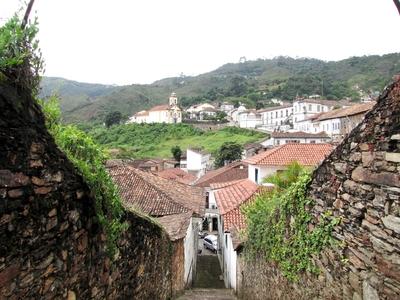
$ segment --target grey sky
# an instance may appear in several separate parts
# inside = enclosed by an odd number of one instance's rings
[[[144,1],[122,0],[36,0],[34,7],[40,23],[40,45],[45,58],[47,76],[58,76],[80,81],[115,84],[148,83],[166,77],[177,76],[182,72],[186,75],[195,75],[210,71],[228,62],[238,62],[243,55],[248,59],[269,58],[280,55],[296,57],[310,57],[328,60],[337,60],[354,56],[400,52],[398,33],[400,26],[400,18],[392,0],[241,0],[148,0]],[[20,1],[14,0],[0,0],[0,22],[10,17]]]

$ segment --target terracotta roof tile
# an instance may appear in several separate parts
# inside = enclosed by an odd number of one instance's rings
[[[210,184],[210,188],[214,190],[214,189],[218,189],[227,187],[246,180],[248,179],[240,179],[238,180],[230,181],[226,182],[222,182],[214,183]]]
[[[283,166],[288,165],[294,161],[296,161],[302,165],[309,166],[314,166],[319,164],[332,150],[333,146],[329,144],[294,144],[290,143],[266,151],[262,153],[256,155],[245,160],[246,163],[257,165],[264,165]]]
[[[186,236],[186,234],[190,221],[192,214],[191,212],[187,212],[185,213],[169,215],[157,218],[156,219],[165,229],[169,236],[172,241],[178,240],[181,239]]]
[[[127,165],[115,165],[108,168],[109,173],[119,189],[122,199],[124,202],[137,208],[143,212],[153,216],[163,216],[173,214],[179,214],[191,211],[200,216],[204,215],[205,199],[201,188],[192,187],[175,181],[171,181],[147,172],[139,170]]]
[[[349,107],[338,109],[333,110],[322,114],[318,116],[318,118],[314,121],[319,121],[331,119],[341,118],[358,114],[365,113],[372,109],[376,102],[367,102],[369,103],[365,103],[353,105]]]
[[[149,111],[160,111],[167,110],[171,107],[167,104],[162,104],[164,105],[160,105],[152,107]]]
[[[166,169],[162,171],[155,173],[157,175],[161,177],[169,180],[173,180],[181,183],[190,185],[191,184],[197,179],[197,177],[191,174],[190,174],[179,168],[169,168],[171,169]]]
[[[205,175],[201,177],[195,182],[195,186],[204,187],[208,187],[211,183],[226,182],[235,180],[244,179],[248,177],[248,164],[240,161],[234,162],[215,170],[207,172]]]
[[[250,180],[246,179],[247,180],[240,181],[235,184],[226,187],[221,189],[215,190],[214,193],[215,199],[221,215],[223,215],[235,208],[248,199],[259,189],[259,186]]]
[[[252,181],[246,180],[247,182],[240,183],[218,190],[214,192],[218,207],[223,218],[224,231],[231,231],[233,227],[238,230],[244,229],[246,225],[245,218],[241,211],[242,206],[252,201],[256,197],[260,194],[270,191],[274,188],[272,187],[268,187],[255,185]]]

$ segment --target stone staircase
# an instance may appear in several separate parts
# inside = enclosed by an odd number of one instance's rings
[[[194,288],[196,289],[185,290],[185,294],[181,296],[176,299],[177,300],[235,300],[237,299],[234,295],[232,290],[228,289],[212,289]]]

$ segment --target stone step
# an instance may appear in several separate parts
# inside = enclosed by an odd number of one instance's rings
[[[189,290],[185,290],[185,294],[181,296],[176,299],[177,300],[235,300],[237,299],[233,292],[233,290],[229,289],[191,289]]]

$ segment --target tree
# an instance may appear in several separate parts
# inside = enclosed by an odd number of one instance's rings
[[[108,128],[113,125],[118,124],[121,122],[122,115],[121,112],[117,111],[112,111],[114,112],[111,112],[106,115],[105,122],[106,127]]]
[[[220,121],[220,122],[224,120],[226,120],[224,119],[228,116],[227,115],[226,113],[222,111],[218,111],[216,114],[215,119],[216,121]]]
[[[180,147],[176,145],[171,148],[171,152],[173,156],[176,161],[180,162],[182,154],[182,151]]]
[[[234,142],[225,142],[220,148],[217,153],[215,160],[215,167],[217,168],[222,167],[227,164],[234,161],[239,160],[242,158],[243,147],[239,144]]]
[[[305,167],[301,165],[296,161],[294,161],[289,165],[287,169],[282,172],[276,173],[264,179],[264,182],[274,184],[276,188],[282,190],[286,189],[298,180],[300,176],[306,173],[308,173],[309,170]]]

